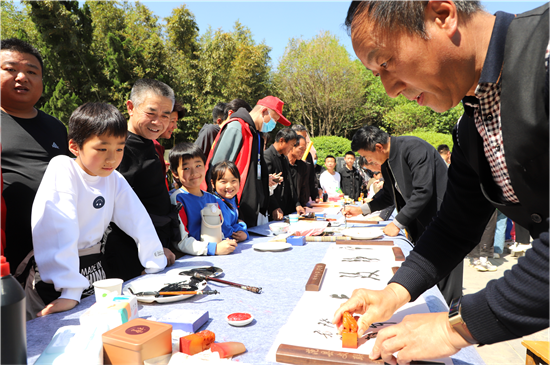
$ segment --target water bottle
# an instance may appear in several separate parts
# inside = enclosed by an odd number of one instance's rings
[[[10,273],[10,269],[9,264],[4,256],[0,256],[0,307],[1,321],[0,364],[27,364],[26,324],[26,304],[25,293],[22,287],[14,277]]]
[[[208,203],[201,211],[202,222],[201,223],[201,241],[206,242],[212,242],[217,243],[221,242],[223,238],[222,233],[223,214],[219,207],[217,203]]]

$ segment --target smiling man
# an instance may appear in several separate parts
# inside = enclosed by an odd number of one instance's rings
[[[179,223],[176,210],[172,206],[165,183],[165,167],[161,163],[154,146],[153,140],[157,139],[168,128],[175,99],[173,91],[169,86],[157,80],[145,79],[139,79],[133,86],[130,97],[126,104],[130,118],[128,122],[128,137],[124,150],[124,156],[117,170],[124,176],[145,207],[151,218],[163,247],[169,266],[175,262],[175,256],[170,249],[172,242],[180,241],[179,232]],[[141,274],[144,269],[139,260],[135,241],[120,229],[116,224],[111,223],[112,230],[106,239],[104,265],[107,276],[128,280]]]
[[[68,155],[68,142],[66,128],[60,121],[34,107],[42,95],[43,87],[43,62],[40,54],[34,47],[18,39],[1,40],[0,51],[0,74],[2,146],[1,165],[4,184],[3,195],[7,206],[6,225],[6,243],[5,256],[10,264],[11,272],[15,273],[19,265],[33,249],[31,227],[31,209],[36,193],[49,161],[56,155]],[[25,281],[28,271],[24,269],[22,275],[17,276],[21,283]]]
[[[355,52],[363,64],[380,78],[388,94],[393,97],[401,95],[441,113],[463,101],[465,112],[453,132],[453,162],[449,168],[447,190],[437,216],[421,236],[413,250],[384,290],[378,291],[360,289],[335,313],[334,322],[340,325],[343,311],[364,313],[359,322],[359,334],[364,333],[370,323],[387,320],[400,307],[419,296],[443,277],[476,246],[495,207],[529,231],[534,240],[531,248],[503,278],[489,282],[486,288],[474,294],[464,296],[449,312],[409,315],[399,324],[380,331],[370,357],[393,364],[448,356],[471,344],[489,344],[519,337],[547,328],[549,323],[549,269],[548,224],[549,200],[548,68],[549,42],[548,3],[527,13],[517,15],[498,12],[494,15],[484,12],[478,1],[359,1],[351,3],[346,20]]]

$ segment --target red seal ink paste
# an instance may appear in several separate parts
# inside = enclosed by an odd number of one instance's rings
[[[243,321],[251,318],[251,315],[247,313],[233,313],[228,316],[228,319],[231,321]]]

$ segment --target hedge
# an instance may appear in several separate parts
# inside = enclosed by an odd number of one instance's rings
[[[317,156],[318,164],[324,167],[324,160],[327,155],[332,155],[335,157],[343,157],[345,153],[351,150],[351,141],[347,139],[342,137],[332,136],[321,136],[319,137],[315,137],[311,139],[315,148],[317,152]]]

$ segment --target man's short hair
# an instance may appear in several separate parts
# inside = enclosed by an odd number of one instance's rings
[[[366,158],[362,156],[359,156],[357,159],[357,163],[359,167],[368,166],[369,164]]]
[[[327,159],[332,158],[336,163],[336,158],[332,155],[327,155],[325,158],[325,164],[327,160]]]
[[[178,117],[177,120],[181,120],[185,115],[186,114],[186,110],[180,102],[176,100],[173,107],[172,112],[176,112],[178,113]]]
[[[411,35],[418,35],[424,39],[428,39],[428,35],[425,28],[424,14],[428,1],[405,1],[401,0],[393,1],[381,1],[368,0],[364,1],[353,1],[350,5],[344,24],[349,35],[352,35],[366,20],[374,22],[382,31],[404,30]],[[459,17],[464,20],[469,19],[471,15],[483,9],[480,1],[460,0],[454,1]]]
[[[252,111],[252,107],[245,101],[242,99],[236,98],[227,103],[224,109],[223,116],[224,120],[226,120],[229,116],[229,111],[235,112],[239,110],[241,108],[245,108],[249,113]]]
[[[356,156],[354,152],[353,151],[349,151],[345,153],[345,156],[350,155],[354,157],[355,158]]]
[[[131,91],[130,99],[135,107],[139,107],[143,102],[148,95],[151,94],[167,98],[171,100],[174,105],[175,100],[175,96],[173,91],[171,87],[164,83],[160,81],[152,79],[138,79],[134,84]]]
[[[307,134],[307,130],[304,125],[298,124],[294,124],[290,127],[295,131],[297,132],[301,132],[305,131]]]
[[[275,142],[279,142],[281,138],[285,141],[283,142],[288,142],[292,140],[297,140],[298,135],[295,131],[290,128],[284,128],[280,130],[279,130],[275,138]]]
[[[449,145],[443,144],[442,144],[437,147],[437,150],[440,154],[450,152],[450,150],[448,146]]]
[[[227,118],[224,118],[224,111],[225,107],[227,104],[223,102],[219,102],[214,106],[212,114],[214,124],[217,124],[217,120],[220,119],[226,120],[225,119]]]
[[[175,172],[182,163],[189,159],[196,158],[201,158],[204,164],[206,164],[206,157],[203,152],[202,149],[192,143],[188,142],[183,142],[178,144],[170,151],[169,155],[170,169]]]
[[[44,70],[42,57],[39,51],[34,47],[28,43],[17,38],[11,38],[5,39],[0,41],[0,51],[12,51],[22,53],[26,53],[32,55],[37,58],[41,68],[42,73]]]
[[[295,147],[299,146],[302,139],[305,141],[305,137],[304,137],[301,135],[297,134],[297,138],[296,140]]]
[[[77,144],[79,148],[82,148],[85,141],[91,137],[104,135],[118,137],[127,137],[128,131],[127,121],[117,108],[110,104],[99,102],[88,102],[78,107],[72,114],[69,120],[69,129],[68,138],[73,140]]]
[[[389,134],[385,132],[374,126],[367,125],[360,128],[354,135],[352,139],[351,147],[353,151],[357,151],[361,149],[373,152],[377,143],[384,145],[388,142]]]

